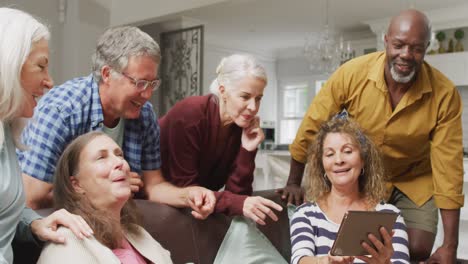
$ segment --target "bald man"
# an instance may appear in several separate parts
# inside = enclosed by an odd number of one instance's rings
[[[307,157],[307,151],[321,124],[331,116],[346,109],[351,117],[357,121],[380,149],[388,178],[389,202],[397,206],[405,219],[408,229],[410,256],[412,260],[427,260],[439,263],[455,263],[458,235],[460,209],[463,205],[464,197],[462,193],[463,178],[462,127],[461,119],[462,107],[460,96],[453,83],[437,70],[424,61],[425,51],[429,44],[431,30],[427,17],[421,12],[407,9],[391,20],[385,39],[385,52],[378,52],[356,58],[343,65],[330,77],[325,86],[314,99],[304,118],[294,141],[290,146],[291,158],[291,167],[287,186],[279,191],[291,203],[299,204],[303,202],[303,192],[300,186]],[[430,256],[437,230],[438,209],[440,209],[445,233],[443,245]]]

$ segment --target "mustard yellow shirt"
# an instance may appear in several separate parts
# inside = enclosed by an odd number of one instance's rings
[[[461,121],[462,105],[459,93],[452,82],[436,69],[424,62],[413,86],[407,91],[393,111],[391,105],[388,91],[384,77],[384,65],[386,61],[385,52],[376,52],[350,61],[338,69],[330,78],[311,104],[302,122],[294,141],[290,146],[291,155],[297,161],[305,163],[309,144],[313,141],[320,124],[343,109],[347,109],[351,117],[356,120],[379,148],[382,153],[386,173],[390,176],[389,188],[395,186],[419,206],[433,197],[438,207],[445,209],[457,209],[463,206],[464,198],[462,193],[463,183],[463,170],[462,125]]]

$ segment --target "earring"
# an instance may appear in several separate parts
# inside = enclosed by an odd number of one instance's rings
[[[364,166],[361,171],[361,176],[364,176],[365,173]]]

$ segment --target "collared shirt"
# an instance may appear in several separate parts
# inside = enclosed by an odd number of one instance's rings
[[[52,183],[56,164],[66,145],[78,136],[94,130],[102,130],[104,120],[98,85],[90,74],[89,76],[74,79],[52,89],[40,100],[33,117],[24,130],[22,136],[22,142],[29,147],[27,151],[17,151],[23,173],[46,182]],[[129,164],[132,171],[139,173],[145,170],[156,170],[160,168],[161,164],[159,140],[159,126],[151,105],[148,101],[142,107],[140,117],[136,119],[126,119],[125,124],[123,150],[125,159]]]
[[[343,109],[347,109],[351,117],[360,124],[366,134],[370,136],[381,152],[386,172],[390,179],[389,187],[395,186],[419,206],[434,197],[437,207],[447,209],[456,209],[463,206],[464,198],[462,193],[463,179],[462,126],[461,120],[462,105],[459,93],[452,83],[440,72],[425,62],[422,66],[415,82],[402,98],[393,111],[389,94],[384,77],[385,53],[377,52],[350,61],[341,67],[330,77],[325,86],[314,99],[304,118],[294,141],[290,146],[291,155],[295,160],[305,163],[307,156],[307,148],[313,140],[322,122]]]

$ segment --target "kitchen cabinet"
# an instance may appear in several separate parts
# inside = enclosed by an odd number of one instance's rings
[[[274,189],[284,187],[286,183],[289,173],[290,159],[290,155],[289,151],[279,151],[261,150],[257,152],[255,162],[256,164],[256,168],[254,172],[254,190],[259,190]]]

